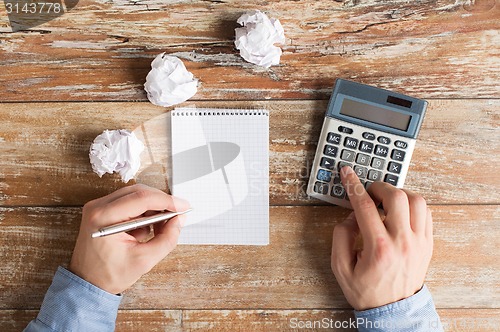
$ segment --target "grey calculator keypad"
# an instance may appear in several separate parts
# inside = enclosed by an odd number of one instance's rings
[[[341,183],[339,172],[342,167],[350,166],[358,176],[362,184],[367,188],[375,181],[383,181],[398,187],[402,173],[405,177],[407,172],[403,172],[403,168],[407,167],[406,154],[409,146],[413,149],[413,145],[402,139],[392,139],[384,135],[380,135],[376,132],[364,131],[356,133],[353,129],[346,125],[330,127],[322,144],[322,154],[319,160],[315,175],[313,191],[319,194],[339,199],[349,200]]]

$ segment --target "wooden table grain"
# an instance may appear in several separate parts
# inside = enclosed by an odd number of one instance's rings
[[[118,318],[116,331],[274,331],[297,330],[291,321],[349,320],[353,316],[329,268],[332,229],[348,212],[306,197],[305,189],[327,101],[336,78],[346,78],[427,99],[430,103],[407,177],[406,187],[425,196],[435,215],[435,251],[426,280],[447,331],[500,331],[500,111],[500,6],[497,0],[426,0],[417,2],[400,0],[290,1],[189,0],[183,1],[81,0],[75,8],[54,20],[26,31],[12,33],[4,6],[0,6],[0,280],[0,331],[19,331],[35,316],[58,265],[67,265],[79,227],[82,204],[124,186],[116,175],[100,178],[92,172],[88,158],[89,143],[104,129],[135,129],[148,120],[172,110],[149,104],[142,88],[152,60],[161,51],[178,56],[200,81],[199,91],[187,104],[202,107],[264,107],[270,110],[270,245],[265,247],[219,246],[180,246],[125,294]],[[286,38],[280,65],[265,69],[243,61],[234,47],[234,30],[238,16],[250,9],[259,9],[282,21]],[[151,178],[150,184],[161,187],[163,179]]]

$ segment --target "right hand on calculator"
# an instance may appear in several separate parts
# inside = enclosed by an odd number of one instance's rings
[[[335,227],[333,234],[331,265],[334,274],[348,302],[357,310],[365,310],[398,301],[413,295],[421,289],[431,259],[433,246],[431,213],[422,197],[408,190],[397,188],[389,184],[377,181],[370,186],[367,193],[356,175],[350,167],[343,167],[341,171],[341,179],[347,193],[354,212],[349,215],[345,221]],[[355,249],[357,235],[362,235],[363,249]],[[383,203],[384,215],[380,215],[377,207],[379,203]]]

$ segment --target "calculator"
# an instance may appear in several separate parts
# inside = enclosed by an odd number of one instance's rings
[[[352,208],[345,190],[341,183],[339,171],[343,166],[350,166],[358,176],[365,187],[376,181],[382,181],[398,187],[402,187],[406,177],[418,133],[422,123],[427,106],[426,101],[379,88],[342,79],[338,79],[328,105],[313,164],[307,189],[307,195],[344,207]]]

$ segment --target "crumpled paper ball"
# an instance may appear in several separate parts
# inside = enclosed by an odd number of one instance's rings
[[[282,52],[281,48],[274,45],[275,43],[284,44],[285,40],[284,31],[282,26],[278,19],[269,19],[267,15],[257,10],[244,13],[236,22],[244,27],[235,29],[235,47],[240,50],[240,54],[246,61],[268,68],[273,65],[279,64]]]
[[[179,58],[161,53],[151,63],[152,70],[148,73],[144,86],[149,100],[153,104],[166,107],[178,104],[187,100],[196,94],[197,88],[198,80],[194,78],[193,74],[187,70],[183,63]]]
[[[135,134],[127,130],[105,130],[102,134],[98,135],[94,140],[90,148],[89,156],[93,171],[101,177],[106,173],[111,173],[116,172],[120,174],[122,181],[126,183],[136,174],[140,166],[140,155],[144,149],[144,144],[137,138]]]

